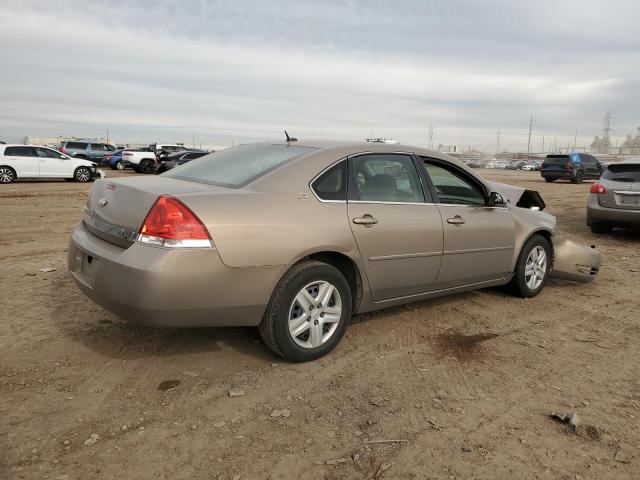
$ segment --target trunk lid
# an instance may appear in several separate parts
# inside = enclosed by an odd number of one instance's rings
[[[606,188],[607,193],[598,195],[599,204],[605,207],[621,209],[640,210],[640,164],[632,163],[621,163],[609,165],[598,182]]]
[[[97,180],[94,184],[87,202],[85,215],[83,221],[86,226],[93,234],[106,241],[126,248],[134,242],[145,218],[150,209],[158,197],[163,194],[176,195],[188,193],[209,192],[216,189],[227,190],[225,188],[157,176],[146,176],[137,178]]]

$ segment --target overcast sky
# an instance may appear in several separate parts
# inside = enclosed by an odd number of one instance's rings
[[[0,0],[0,138],[12,140],[24,136],[105,136],[107,127],[116,142],[193,141],[214,144],[280,138],[284,129],[299,137],[361,139],[370,135],[396,138],[406,144],[426,145],[429,126],[434,125],[434,142],[495,151],[497,130],[501,129],[501,148],[526,148],[530,114],[534,114],[533,143],[539,150],[543,135],[566,146],[578,130],[578,144],[588,144],[601,128],[603,113],[614,111],[614,138],[623,137],[640,126],[640,4],[639,0],[588,1],[398,1],[239,1]]]

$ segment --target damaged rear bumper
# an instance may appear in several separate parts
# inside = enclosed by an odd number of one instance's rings
[[[593,247],[584,246],[560,237],[556,237],[553,241],[554,247],[554,263],[551,277],[557,279],[573,281],[585,283],[592,282],[598,274],[601,264],[601,253]]]

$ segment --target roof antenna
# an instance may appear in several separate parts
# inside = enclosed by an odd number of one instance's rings
[[[286,136],[286,141],[289,142],[294,142],[298,140],[298,139],[294,137],[290,137],[286,130],[284,132]]]

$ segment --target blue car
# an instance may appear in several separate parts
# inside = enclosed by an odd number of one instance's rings
[[[102,166],[108,166],[112,169],[117,170],[124,170],[128,166],[126,162],[124,162],[122,158],[122,154],[123,150],[117,150],[103,155],[102,162]]]

